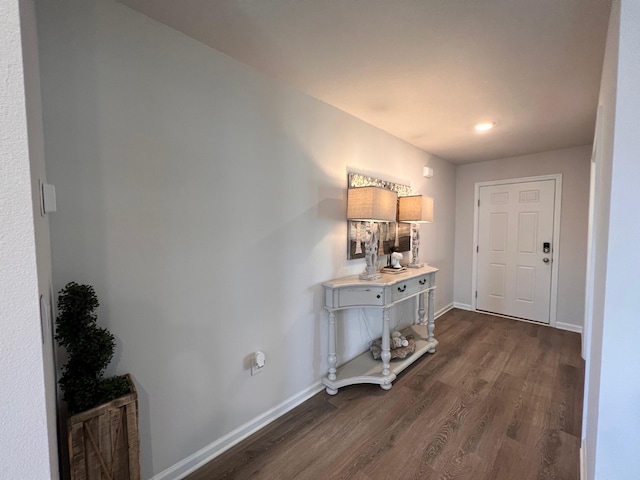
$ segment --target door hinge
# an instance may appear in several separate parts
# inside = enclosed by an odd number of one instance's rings
[[[478,198],[478,203],[477,204],[479,208],[480,205],[480,201]]]
[[[479,252],[479,247],[478,245],[476,249],[477,253]]]
[[[475,294],[475,298],[479,297],[478,296],[478,292],[476,290]]]

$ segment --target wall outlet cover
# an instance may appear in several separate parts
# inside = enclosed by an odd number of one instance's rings
[[[251,375],[255,375],[261,372],[264,368],[266,361],[266,357],[263,351],[258,351],[253,354],[252,358],[251,367]]]

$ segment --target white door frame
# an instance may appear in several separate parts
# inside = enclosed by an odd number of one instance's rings
[[[562,187],[562,174],[547,175],[478,182],[475,183],[474,200],[474,218],[473,241],[473,249],[471,307],[473,311],[477,311],[477,300],[476,296],[477,286],[477,270],[478,252],[477,252],[479,228],[479,209],[480,187],[508,184],[550,180],[555,180],[554,224],[553,227],[553,250],[552,263],[549,322],[549,326],[556,327],[557,301],[558,272],[560,253],[560,230]]]

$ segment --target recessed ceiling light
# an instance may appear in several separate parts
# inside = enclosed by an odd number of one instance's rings
[[[474,126],[475,130],[480,131],[486,131],[491,129],[495,126],[495,122],[483,122],[485,123],[480,123]]]

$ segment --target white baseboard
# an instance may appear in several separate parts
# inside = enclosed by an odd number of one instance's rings
[[[471,305],[461,303],[457,302],[454,302],[453,305],[454,308],[462,309],[463,310],[471,311],[473,310]]]
[[[584,329],[580,326],[575,325],[562,322],[556,322],[555,327],[559,329],[565,330],[582,334],[583,330]]]
[[[253,419],[233,431],[151,478],[151,480],[179,480],[198,469],[224,452],[291,410],[324,389],[324,385],[319,381],[305,390],[289,398],[277,406]]]
[[[449,311],[454,308],[454,304],[452,303],[442,308],[436,312],[434,314],[434,318],[438,319],[437,318],[443,315]]]
[[[586,438],[583,438],[581,443],[580,454],[580,480],[587,480],[587,455]]]

